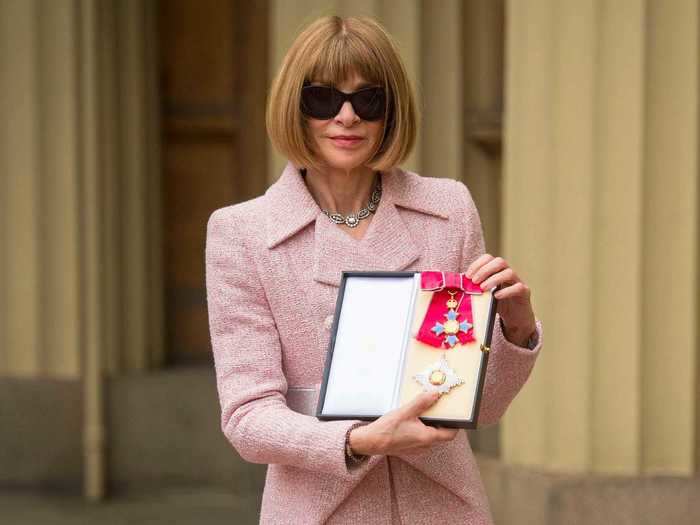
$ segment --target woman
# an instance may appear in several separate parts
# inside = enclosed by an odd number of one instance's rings
[[[261,523],[307,524],[324,523],[491,523],[490,510],[465,431],[425,426],[417,417],[438,400],[429,393],[367,425],[356,421],[321,422],[314,417],[340,277],[343,270],[437,270],[462,272],[485,289],[501,285],[497,316],[479,421],[480,425],[496,422],[527,378],[540,349],[541,330],[531,307],[529,289],[503,259],[486,254],[479,217],[467,188],[458,181],[420,176],[397,167],[410,152],[415,140],[417,113],[412,89],[393,41],[381,26],[371,19],[327,17],[313,23],[299,35],[284,59],[269,96],[267,125],[272,144],[290,160],[279,179],[263,196],[213,212],[208,225],[206,258],[209,316],[224,434],[246,461],[269,464],[261,510]]]

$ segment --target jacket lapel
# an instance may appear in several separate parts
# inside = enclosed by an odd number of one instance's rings
[[[321,212],[319,207],[308,190],[302,177],[298,170],[292,163],[288,162],[279,179],[269,188],[265,194],[268,204],[266,208],[267,212],[265,219],[267,248],[273,248],[299,232],[316,219]]]

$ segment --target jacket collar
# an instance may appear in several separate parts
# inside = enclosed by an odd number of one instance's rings
[[[396,167],[388,174],[386,183],[388,187],[389,198],[394,205],[404,208],[445,219],[449,218],[448,208],[452,200],[450,196],[429,191],[424,178],[414,173]]]
[[[396,168],[382,174],[382,199],[365,235],[361,240],[355,239],[325,217],[310,193],[300,173],[290,162],[285,168],[278,181],[266,191],[269,212],[266,218],[266,238],[268,248],[273,248],[300,232],[311,223],[315,222],[313,276],[316,281],[339,286],[343,270],[371,271],[376,270],[399,271],[406,268],[420,257],[421,251],[404,222],[397,208],[405,208],[446,219],[445,207],[441,200],[422,189],[420,176]]]
[[[292,163],[288,162],[280,177],[266,192],[269,206],[266,222],[266,239],[268,248],[273,248],[302,230],[322,213],[319,207],[311,195],[299,171]],[[382,181],[383,185],[382,202],[390,202],[395,206],[413,210],[445,219],[449,216],[445,211],[444,203],[437,201],[420,189],[420,177],[397,167],[383,174]],[[408,173],[414,177],[407,177]]]
[[[277,181],[269,187],[265,194],[268,203],[267,207],[268,211],[266,218],[266,239],[268,248],[272,248],[286,240],[300,231],[315,219],[321,211],[319,207],[308,190],[299,170],[289,161]]]

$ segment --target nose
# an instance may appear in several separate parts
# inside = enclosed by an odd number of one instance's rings
[[[355,122],[359,120],[359,116],[355,113],[350,101],[345,101],[342,106],[339,112],[336,116],[335,119],[344,125],[350,125]]]

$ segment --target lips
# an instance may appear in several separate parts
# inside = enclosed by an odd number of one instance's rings
[[[338,147],[345,148],[351,148],[361,143],[364,139],[358,136],[335,136],[330,138],[334,144]]]

